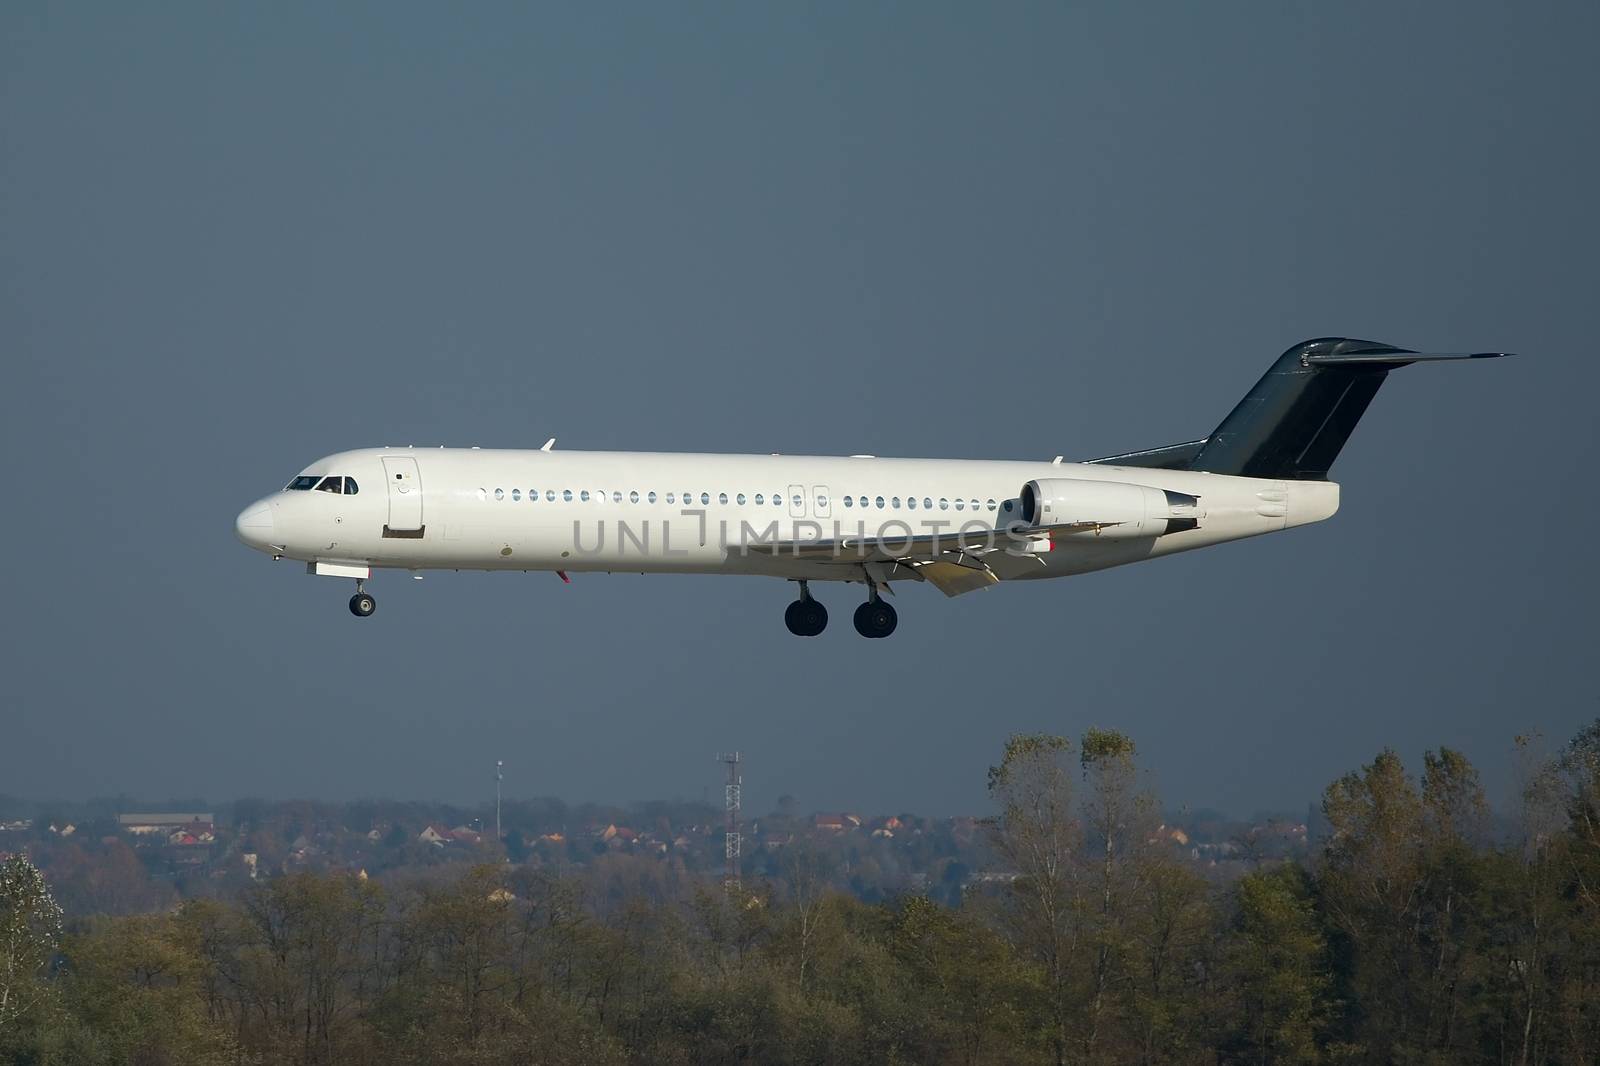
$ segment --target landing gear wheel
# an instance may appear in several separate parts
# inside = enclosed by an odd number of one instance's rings
[[[881,600],[873,600],[861,604],[854,613],[854,626],[861,635],[868,638],[884,638],[893,633],[897,625],[897,614],[893,607]]]
[[[820,635],[826,627],[828,619],[827,611],[821,603],[808,597],[791,602],[785,610],[785,623],[790,632],[797,636],[810,637]]]
[[[364,618],[372,615],[375,610],[375,600],[371,595],[364,592],[359,592],[352,596],[349,602],[349,609],[353,615]]]

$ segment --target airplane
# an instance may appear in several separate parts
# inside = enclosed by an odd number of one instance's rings
[[[1328,470],[1390,371],[1413,363],[1499,357],[1508,353],[1433,354],[1354,338],[1309,339],[1286,350],[1209,436],[1187,442],[1074,463],[903,458],[558,451],[553,438],[537,450],[389,447],[345,451],[312,462],[282,489],[247,506],[235,519],[238,540],[274,558],[304,561],[309,574],[355,580],[350,613],[369,618],[377,605],[364,586],[375,569],[553,571],[566,583],[574,572],[615,572],[759,575],[797,583],[798,595],[784,612],[788,630],[799,637],[820,635],[829,613],[810,591],[814,582],[860,583],[866,591],[853,622],[861,636],[883,639],[897,629],[897,612],[886,599],[896,582],[921,581],[953,597],[1005,582],[1070,576],[1319,522],[1337,512],[1341,492]]]

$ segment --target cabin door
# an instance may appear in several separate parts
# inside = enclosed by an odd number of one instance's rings
[[[423,497],[417,462],[413,457],[383,457],[382,461],[385,471],[388,495],[389,515],[385,533],[398,533],[411,532],[420,534],[423,529]]]

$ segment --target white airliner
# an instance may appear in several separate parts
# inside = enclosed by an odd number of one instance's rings
[[[240,541],[273,557],[305,561],[311,574],[356,580],[351,613],[370,617],[376,602],[363,586],[374,568],[535,571],[675,573],[759,575],[799,583],[784,619],[792,634],[815,637],[827,626],[828,612],[809,592],[813,582],[858,582],[867,590],[853,622],[863,637],[885,637],[898,625],[896,612],[882,597],[896,581],[926,581],[951,597],[1003,582],[1068,576],[1322,521],[1337,512],[1340,488],[1326,473],[1389,370],[1420,361],[1494,357],[1505,353],[1427,354],[1349,338],[1324,338],[1297,344],[1282,355],[1211,436],[1186,443],[1076,463],[807,456],[558,451],[551,440],[538,450],[384,447],[343,452],[315,461],[281,490],[250,505],[235,520]]]

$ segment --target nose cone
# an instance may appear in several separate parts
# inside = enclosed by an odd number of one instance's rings
[[[275,527],[271,506],[265,502],[258,502],[245,509],[236,518],[235,529],[237,538],[249,547],[262,551],[270,550],[274,541]]]

